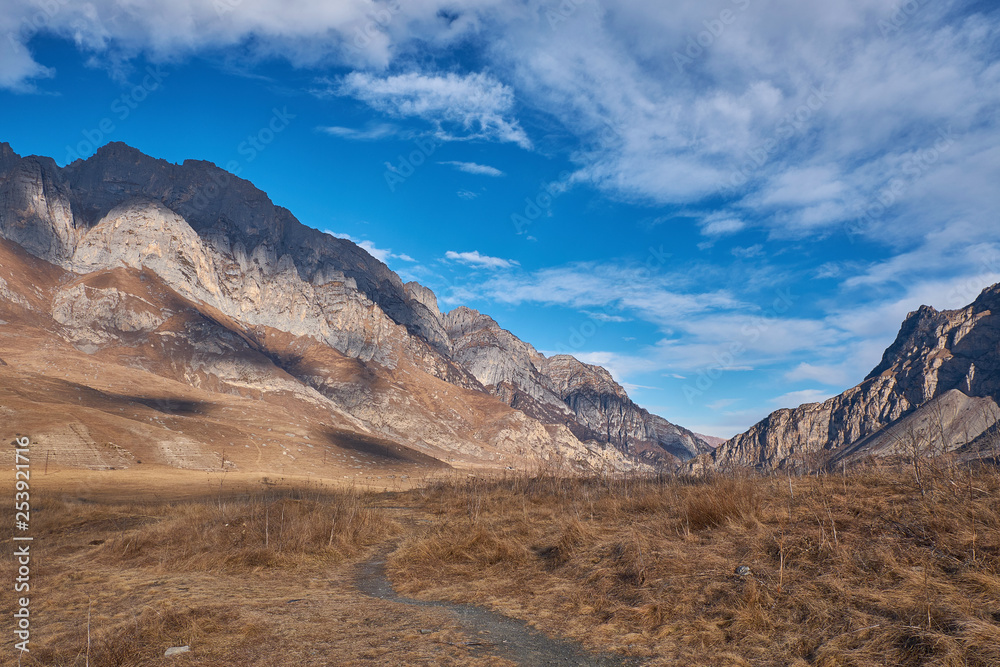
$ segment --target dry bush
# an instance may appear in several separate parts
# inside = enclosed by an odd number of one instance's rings
[[[20,656],[22,665],[123,666],[164,664],[163,651],[170,646],[192,645],[199,655],[171,658],[170,664],[266,665],[285,664],[273,649],[281,640],[269,620],[266,624],[250,600],[271,582],[308,582],[366,552],[368,547],[398,534],[399,526],[376,507],[376,495],[353,490],[306,490],[267,487],[175,502],[91,502],[41,491],[33,495],[32,528],[39,557],[32,568],[32,652]]]
[[[95,556],[106,562],[132,566],[157,566],[203,570],[223,568],[252,569],[289,565],[306,556],[345,557],[393,532],[393,525],[360,494],[348,491],[327,493],[322,497],[308,498],[294,491],[256,493],[216,500],[93,508],[72,506],[65,503],[46,503],[40,524],[47,531],[111,532],[110,536],[99,544]]]
[[[697,486],[688,492],[683,510],[685,525],[691,530],[720,527],[731,521],[744,522],[753,522],[757,518],[761,502],[756,481],[745,478],[722,478],[715,482]]]
[[[367,507],[359,493],[329,493],[323,499],[306,499],[292,494],[258,494],[215,502],[184,502],[156,509],[163,514],[155,521],[133,528],[125,527],[99,547],[98,558],[130,565],[156,565],[203,570],[221,568],[253,569],[288,565],[306,556],[342,557],[353,553],[391,532],[390,525],[378,510]]]

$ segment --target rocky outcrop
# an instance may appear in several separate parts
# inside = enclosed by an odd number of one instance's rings
[[[290,255],[279,256],[266,245],[259,245],[249,252],[241,245],[227,245],[226,252],[220,251],[221,242],[205,243],[184,218],[157,201],[132,199],[113,208],[82,239],[68,264],[74,271],[84,273],[116,266],[151,269],[185,297],[211,305],[227,315],[249,325],[273,327],[297,335],[317,337],[348,356],[392,367],[401,352],[399,346],[413,341],[397,329],[401,328],[358,289],[355,281],[340,271],[328,267],[308,281],[302,280]]]
[[[60,264],[68,260],[85,230],[80,228],[72,210],[69,186],[52,160],[48,158],[28,158],[23,160],[16,156],[7,144],[0,144],[0,165],[4,169],[0,174],[0,234],[36,256]]]
[[[393,320],[432,345],[447,350],[447,339],[438,319],[424,304],[410,297],[398,276],[356,244],[301,225],[288,210],[274,205],[263,191],[207,162],[187,160],[182,166],[154,159],[122,143],[112,143],[100,148],[94,156],[59,169],[51,159],[36,157],[17,159],[4,143],[6,169],[0,179],[0,233],[37,256],[67,268],[80,240],[119,206],[132,200],[156,201],[182,218],[206,245],[238,264],[241,259],[261,258],[266,268],[281,272],[294,271],[300,281],[321,286],[340,275],[353,280],[357,290]]]
[[[664,460],[664,453],[683,461],[712,450],[707,443],[692,432],[638,407],[605,368],[583,363],[568,355],[557,355],[544,360],[542,373],[547,387],[557,395],[573,412],[579,422],[595,433],[600,434],[601,441],[611,443],[630,454],[656,461]]]
[[[443,320],[453,347],[453,358],[470,371],[480,383],[507,403],[545,423],[563,424],[581,439],[611,444],[627,454],[657,463],[686,460],[712,449],[694,434],[638,407],[605,368],[582,363],[570,355],[558,355],[548,358],[498,325],[493,319],[476,311],[462,307],[449,312]]]
[[[908,315],[892,345],[885,352],[879,365],[858,385],[829,400],[776,411],[744,433],[727,441],[708,457],[700,458],[693,467],[727,467],[734,466],[779,467],[791,464],[813,466],[854,457],[900,453],[902,435],[924,443],[907,445],[914,451],[951,451],[962,447],[988,429],[996,420],[995,406],[1000,392],[1000,284],[986,289],[971,305],[959,310],[939,311],[926,305]]]

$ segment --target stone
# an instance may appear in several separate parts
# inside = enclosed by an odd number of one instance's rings
[[[973,303],[964,308],[942,312],[926,305],[906,317],[894,342],[885,351],[881,361],[860,384],[828,400],[775,411],[750,429],[719,446],[714,452],[689,463],[689,470],[738,467],[777,468],[790,466],[809,469],[859,460],[865,457],[904,454],[932,455],[954,451],[994,448],[997,438],[995,425],[1000,417],[1000,284],[985,289]]]

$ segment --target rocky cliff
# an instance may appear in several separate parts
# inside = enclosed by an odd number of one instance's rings
[[[458,308],[445,315],[444,323],[453,347],[453,358],[472,373],[481,384],[508,404],[545,423],[564,424],[580,438],[611,444],[629,455],[660,464],[686,460],[712,449],[706,442],[691,432],[650,413],[636,405],[606,369],[583,363],[569,355],[558,355],[548,358],[501,327],[491,318],[469,308]]]
[[[416,283],[407,283],[356,244],[306,227],[250,184],[206,162],[167,163],[118,143],[103,147],[94,156],[60,169],[50,158],[17,156],[7,144],[0,144],[0,234],[12,259],[21,248],[48,264],[28,263],[30,271],[50,276],[48,292],[23,281],[16,290],[0,282],[0,305],[12,310],[0,322],[32,322],[33,335],[48,340],[52,335],[104,363],[138,368],[198,388],[273,401],[303,401],[330,413],[341,431],[380,437],[442,460],[524,464],[558,460],[579,469],[629,469],[689,458],[707,446],[692,434],[638,408],[604,370],[566,358],[548,359],[486,317],[464,308],[442,315],[432,291]]]
[[[872,455],[938,453],[983,445],[979,441],[997,420],[1000,379],[1000,284],[985,290],[973,303],[962,309],[940,312],[926,305],[908,315],[891,347],[887,348],[879,365],[858,385],[826,401],[776,411],[744,433],[730,439],[709,456],[700,458],[692,467],[712,466],[719,467],[739,466],[778,467],[791,464],[813,466]]]

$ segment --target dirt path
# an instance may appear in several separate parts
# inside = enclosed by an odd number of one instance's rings
[[[474,638],[464,644],[475,654],[492,654],[526,667],[558,666],[573,667],[599,667],[636,666],[644,664],[641,660],[613,654],[593,654],[575,642],[551,638],[523,622],[478,606],[440,601],[424,601],[401,596],[396,593],[386,573],[386,558],[398,545],[394,543],[383,547],[373,556],[355,567],[354,586],[367,596],[403,605],[444,609],[451,613],[467,635]],[[383,509],[409,509],[396,507]]]

